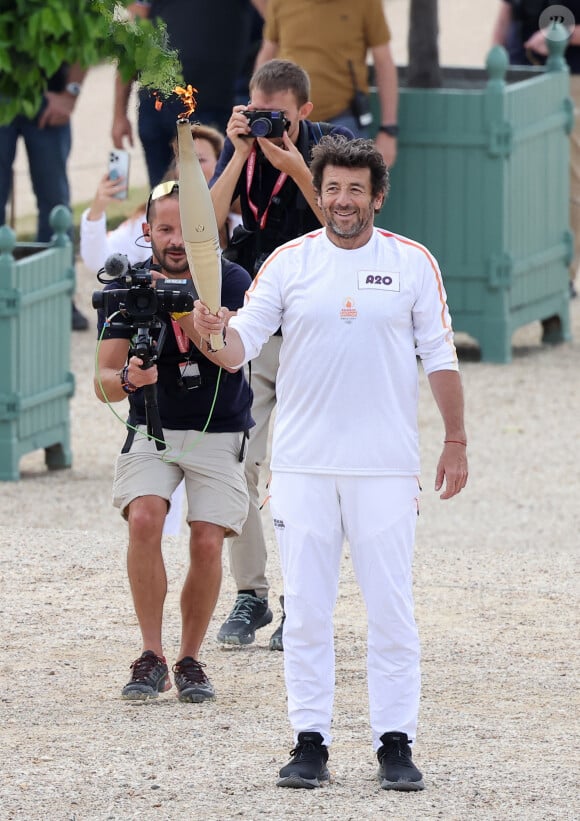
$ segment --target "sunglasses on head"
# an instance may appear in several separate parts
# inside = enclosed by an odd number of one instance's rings
[[[160,183],[153,188],[147,200],[145,216],[147,222],[149,222],[149,212],[151,203],[163,197],[168,196],[178,189],[179,191],[179,183],[175,180],[170,180]]]

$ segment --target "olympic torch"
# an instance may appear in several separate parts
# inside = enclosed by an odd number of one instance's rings
[[[193,282],[200,298],[208,307],[212,313],[216,313],[221,305],[221,255],[216,217],[208,186],[195,151],[190,122],[186,119],[177,119],[177,131],[179,162],[179,201],[181,224],[186,253]],[[211,349],[218,350],[224,347],[223,338],[219,335],[212,335],[210,341]]]

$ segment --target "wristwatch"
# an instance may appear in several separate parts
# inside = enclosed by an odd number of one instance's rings
[[[399,131],[399,126],[396,124],[383,124],[378,127],[378,131],[385,133],[392,137],[398,137]]]
[[[65,91],[69,94],[74,97],[78,97],[80,95],[82,87],[80,83],[76,82],[69,82],[65,87]]]

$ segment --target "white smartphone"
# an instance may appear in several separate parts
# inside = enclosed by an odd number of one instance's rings
[[[126,199],[128,195],[128,182],[129,174],[130,156],[127,150],[114,148],[109,152],[108,171],[109,179],[117,179],[124,176],[125,183],[124,187],[120,192],[115,195],[115,198],[122,200]]]

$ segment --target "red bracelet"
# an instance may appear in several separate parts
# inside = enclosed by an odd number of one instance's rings
[[[466,447],[467,446],[467,442],[466,441],[454,440],[444,440],[444,444],[452,443],[454,444],[458,444]]]

